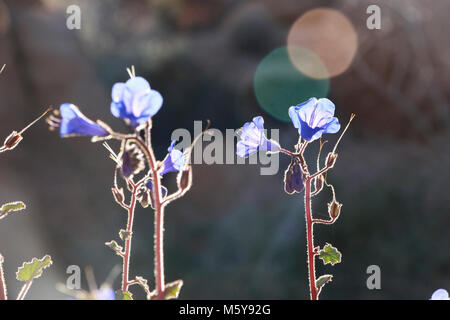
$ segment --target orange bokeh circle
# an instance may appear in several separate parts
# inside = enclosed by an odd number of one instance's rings
[[[325,8],[317,8],[309,11],[302,15],[292,26],[287,38],[287,45],[290,58],[295,67],[307,76],[318,79],[323,79],[327,77],[334,77],[346,71],[350,65],[357,51],[358,41],[356,32],[352,24],[349,19],[337,10]],[[327,72],[324,72],[322,68],[316,68],[306,67],[307,65],[311,66],[311,56],[303,54],[299,54],[298,47],[306,48],[313,52],[326,68]]]

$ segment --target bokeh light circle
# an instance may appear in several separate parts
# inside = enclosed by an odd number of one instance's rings
[[[316,98],[326,97],[329,89],[329,80],[325,79],[321,80],[317,79],[313,79],[303,74],[296,69],[289,58],[287,47],[282,47],[274,50],[270,53],[260,62],[254,75],[254,89],[257,100],[262,109],[275,118],[281,121],[291,122],[288,113],[289,107],[296,105],[312,97],[318,97]],[[297,52],[306,52],[304,48],[297,48]],[[312,57],[312,52],[308,54]],[[322,64],[321,68],[325,68]]]
[[[317,79],[323,79],[336,76],[346,71],[350,65],[356,53],[358,45],[358,40],[356,32],[352,24],[347,17],[335,9],[322,8],[318,8],[309,11],[302,15],[292,26],[287,37],[287,41],[289,56],[295,67],[307,76]],[[326,66],[327,73],[320,69],[307,67],[309,65],[314,62],[314,57],[300,54],[296,51],[296,47],[306,48],[312,51],[322,62]]]

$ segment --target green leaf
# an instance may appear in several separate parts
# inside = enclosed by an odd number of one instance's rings
[[[164,292],[165,299],[177,299],[179,295],[181,288],[183,285],[183,280],[176,280],[176,281],[166,284]]]
[[[340,263],[341,261],[342,254],[334,247],[331,244],[327,243],[322,250],[319,251],[319,258],[323,260],[323,262],[325,265],[329,263],[334,266],[336,263]]]
[[[319,290],[327,283],[332,281],[332,279],[333,275],[329,274],[327,274],[319,277],[316,281],[316,286]]]
[[[117,255],[122,256],[123,256],[123,247],[117,244],[118,243],[114,240],[113,240],[109,242],[104,243],[106,244],[105,245],[112,249],[112,250],[116,252]]]
[[[21,281],[28,282],[40,277],[43,273],[43,269],[48,268],[52,263],[51,257],[48,254],[41,259],[33,258],[31,262],[24,262],[22,266],[18,268],[16,275],[17,280]]]
[[[131,238],[132,232],[124,230],[125,229],[121,229],[119,233],[120,238],[124,241],[126,241],[130,236]]]
[[[2,219],[6,217],[10,212],[13,212],[20,211],[26,208],[26,205],[21,201],[15,201],[13,202],[7,203],[2,205],[0,209],[0,219]]]
[[[120,291],[116,291],[116,299],[119,300],[133,300],[132,295],[132,293],[127,291],[122,291],[118,290]]]

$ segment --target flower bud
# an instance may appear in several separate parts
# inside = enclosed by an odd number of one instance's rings
[[[117,203],[123,203],[124,199],[124,195],[123,188],[117,189],[118,188],[113,188],[111,189],[114,197]]]
[[[180,171],[177,176],[177,181],[178,187],[182,192],[186,192],[191,187],[192,183],[192,167],[189,166],[188,168]]]
[[[124,177],[128,178],[140,172],[145,169],[145,165],[144,156],[141,150],[135,145],[131,144],[131,145],[126,146],[125,150],[122,152],[121,156],[122,166],[121,171]]]
[[[299,193],[303,191],[304,187],[303,174],[301,168],[300,163],[297,157],[292,157],[291,163],[288,167],[285,172],[284,183],[284,188],[286,193],[291,194],[297,192]]]
[[[336,161],[338,155],[335,153],[330,153],[332,152],[328,153],[326,160],[326,165],[327,167],[332,168],[334,165]]]
[[[14,131],[5,139],[3,147],[7,150],[11,150],[15,148],[22,140],[23,138],[18,132]]]
[[[333,199],[333,201],[329,203],[328,204],[328,210],[330,217],[334,220],[338,218],[339,217],[342,206],[342,204]]]
[[[314,193],[315,194],[319,193],[323,188],[324,184],[324,179],[322,174],[314,179],[314,184],[315,188]]]

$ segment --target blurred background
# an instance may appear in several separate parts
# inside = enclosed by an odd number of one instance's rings
[[[264,116],[266,128],[280,128],[280,145],[291,150],[297,139],[297,132],[287,120],[287,108],[312,96],[327,97],[336,103],[336,115],[344,125],[353,111],[357,116],[339,147],[339,159],[327,179],[335,185],[338,200],[344,204],[339,220],[334,225],[315,227],[315,244],[333,243],[343,254],[342,263],[333,267],[317,262],[318,274],[334,273],[334,281],[323,290],[321,299],[428,299],[437,288],[450,289],[450,203],[448,199],[449,159],[450,42],[448,38],[450,3],[446,0],[352,1],[244,0],[108,0],[102,1],[0,0],[0,65],[7,64],[0,78],[0,136],[5,137],[13,130],[20,130],[50,105],[71,102],[79,106],[88,117],[105,121],[118,131],[127,132],[126,126],[109,113],[111,85],[128,78],[125,68],[134,64],[138,75],[145,77],[164,97],[164,106],[154,118],[153,138],[157,155],[164,158],[173,129],[185,128],[193,132],[193,120],[210,120],[214,129],[238,128],[258,114]],[[278,175],[260,176],[260,165],[194,165],[194,187],[182,198],[169,206],[166,213],[165,256],[167,281],[185,280],[180,299],[308,299],[304,211],[302,195],[289,196],[283,192],[283,173],[290,160],[281,156]],[[0,221],[0,251],[4,258],[9,295],[14,298],[22,285],[13,278],[18,266],[36,256],[51,254],[55,264],[31,287],[28,299],[67,299],[54,286],[66,282],[68,265],[91,266],[99,285],[120,261],[104,243],[116,238],[127,221],[123,210],[113,202],[111,191],[114,164],[100,143],[92,144],[88,138],[60,139],[57,133],[49,131],[43,120],[24,134],[24,141],[14,150],[0,156],[0,203],[23,199],[28,209]],[[136,217],[130,275],[146,276],[153,288],[153,211],[139,208]],[[66,7],[74,4],[81,8],[81,30],[68,30]],[[381,267],[381,290],[368,290],[366,270],[371,264]],[[324,192],[312,202],[316,217],[326,217],[330,193]],[[367,8],[374,3],[381,9],[381,29],[369,29]],[[307,158],[314,167],[318,142],[307,151]],[[173,188],[175,177],[166,177],[164,183]],[[329,149],[338,135],[327,135]],[[135,297],[144,297],[136,286]],[[83,289],[88,289],[83,275]],[[121,286],[118,278],[113,287]]]

